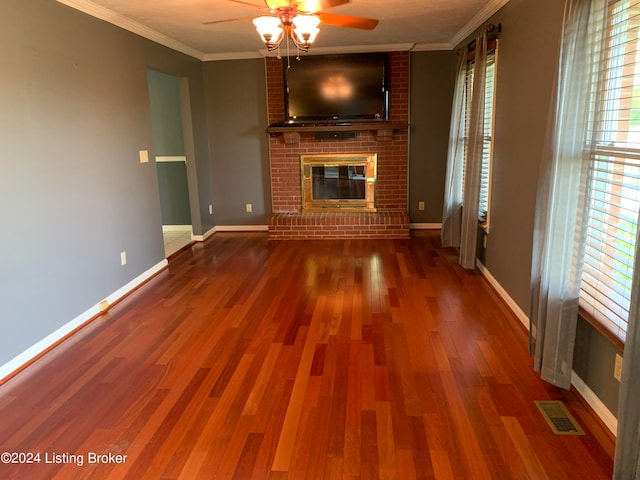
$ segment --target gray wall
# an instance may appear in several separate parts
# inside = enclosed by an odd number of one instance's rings
[[[622,352],[614,346],[612,342],[605,337],[583,318],[579,317],[576,335],[576,340],[573,369],[579,376],[608,408],[612,414],[617,415],[619,394],[619,382],[613,378],[616,352],[622,356]]]
[[[415,52],[411,54],[410,73],[410,114],[409,203],[409,215],[412,223],[441,223],[443,204],[451,110],[457,58],[454,51],[439,51],[437,52]],[[420,211],[418,207],[421,201],[425,203],[425,209]]]
[[[147,73],[152,123],[153,143],[156,156],[185,156],[185,150],[183,134],[183,127],[181,119],[182,112],[180,100],[180,80],[175,76],[149,69]]]
[[[191,225],[187,170],[185,162],[179,161],[173,162],[163,162],[157,163],[157,170],[161,209],[162,225]]]
[[[212,160],[214,195],[214,209],[217,225],[229,226],[246,225],[267,225],[271,210],[271,202],[267,123],[267,108],[265,63],[263,59],[208,62],[204,63],[204,73],[210,144]],[[246,213],[246,203],[252,203],[252,213]]]
[[[490,20],[495,24],[502,24],[502,32],[499,36],[499,44],[496,86],[493,170],[492,179],[490,232],[484,257],[485,264],[492,274],[525,312],[529,312],[529,291],[536,188],[548,114],[556,71],[556,59],[559,48],[564,3],[556,0],[512,0]]]
[[[139,164],[137,151],[146,149],[154,155],[147,83],[147,66],[189,79],[194,129],[194,148],[197,153],[199,192],[203,210],[202,226],[213,225],[206,206],[212,201],[201,62],[195,60],[81,13],[52,0],[4,0],[0,22],[0,142],[1,146],[0,215],[4,225],[0,243],[0,365],[6,362],[164,259],[157,178],[154,163]],[[127,266],[120,266],[120,251],[127,251]]]

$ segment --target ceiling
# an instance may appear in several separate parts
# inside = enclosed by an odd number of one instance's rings
[[[259,57],[267,53],[251,22],[251,18],[265,14],[263,0],[126,0],[56,0],[59,2],[116,25],[174,49],[203,60]],[[350,2],[330,9],[329,13],[379,19],[378,27],[369,31],[320,24],[320,32],[310,52],[321,53],[407,50],[451,50],[510,0],[350,0]],[[202,22],[237,19],[237,20],[206,25]]]

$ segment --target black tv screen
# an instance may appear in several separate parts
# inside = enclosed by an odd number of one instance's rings
[[[381,120],[388,120],[387,55],[383,53],[368,53],[366,54],[348,54],[313,56],[302,57],[300,61],[292,62],[290,68],[284,67],[285,83],[285,107],[286,121],[292,123],[317,122],[341,122]]]

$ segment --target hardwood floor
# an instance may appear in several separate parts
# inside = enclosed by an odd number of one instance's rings
[[[611,479],[613,442],[574,396],[541,382],[531,370],[526,333],[480,275],[466,272],[450,261],[455,252],[439,248],[439,232],[418,232],[409,240],[373,240],[269,242],[264,234],[218,234],[174,259],[167,270],[22,373],[0,387],[0,451],[41,453],[40,464],[0,464],[0,479],[401,479]],[[563,399],[587,432],[586,436],[559,436],[552,433],[534,405],[534,399]],[[102,455],[109,463],[89,463],[91,453]]]

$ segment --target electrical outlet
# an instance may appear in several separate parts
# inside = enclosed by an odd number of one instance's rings
[[[619,381],[621,381],[622,365],[623,361],[623,357],[618,354],[617,353],[615,358],[614,373],[614,378]]]
[[[425,202],[423,201],[419,201],[418,205],[418,209],[421,211],[424,211],[425,209]]]
[[[252,205],[251,203],[247,203],[246,206],[246,212],[248,213],[252,213]]]
[[[126,251],[122,251],[121,254],[121,264],[122,266],[126,265],[127,261],[126,255]]]
[[[139,154],[140,163],[148,163],[149,161],[149,159],[148,150],[141,150],[140,149]]]
[[[212,215],[213,213],[213,207],[211,203],[209,206],[209,214]]]

